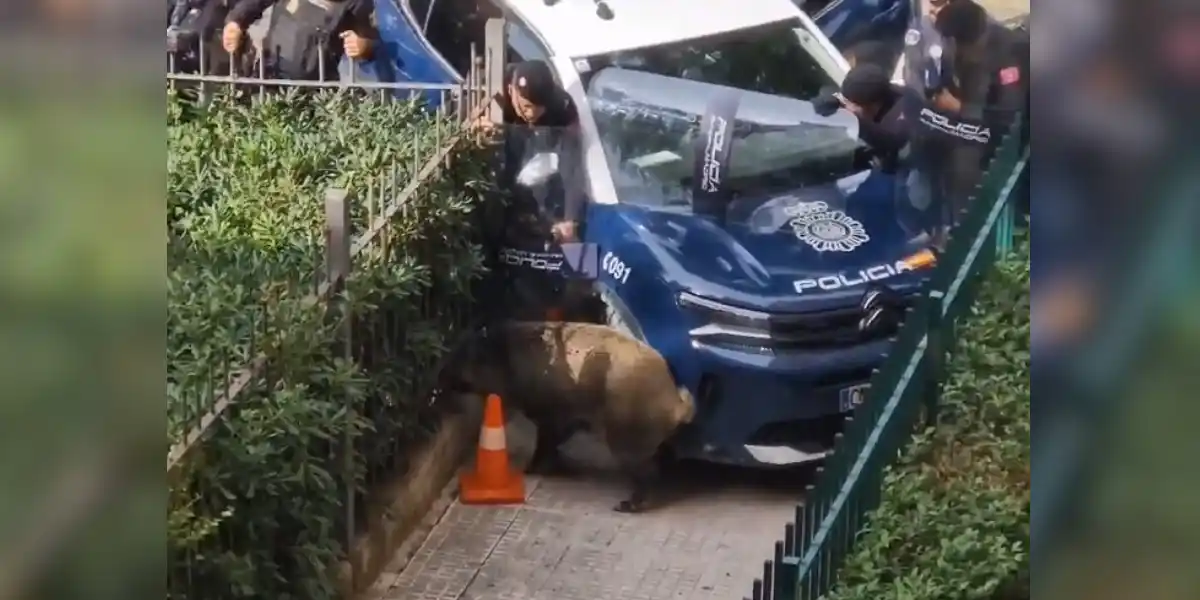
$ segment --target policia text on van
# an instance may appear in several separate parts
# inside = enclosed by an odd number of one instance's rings
[[[263,46],[263,60],[270,75],[284,78],[310,80],[322,76],[322,64],[327,68],[335,68],[342,54],[352,59],[368,59],[374,49],[378,35],[374,22],[374,4],[372,0],[241,0],[229,13],[222,37],[224,50],[235,53],[244,42],[245,32],[250,25],[262,17],[268,8],[273,8]]]

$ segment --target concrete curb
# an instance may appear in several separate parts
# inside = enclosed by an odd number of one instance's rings
[[[463,395],[456,399],[461,408],[443,418],[435,434],[422,446],[415,449],[407,471],[374,493],[367,532],[356,540],[347,560],[340,564],[339,573],[344,599],[352,600],[369,591],[368,597],[376,594],[381,586],[375,583],[389,584],[395,577],[380,577],[386,574],[399,574],[437,522],[458,496],[454,476],[468,457],[478,435],[481,416],[481,400],[476,397]]]

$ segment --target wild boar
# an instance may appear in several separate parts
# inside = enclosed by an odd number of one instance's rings
[[[468,354],[463,378],[474,391],[499,393],[508,405],[522,412],[537,426],[537,442],[530,470],[543,473],[560,465],[558,448],[576,432],[586,428],[604,439],[620,470],[632,481],[632,494],[613,509],[622,512],[639,512],[646,509],[653,487],[658,483],[664,443],[683,425],[692,421],[696,402],[685,388],[676,386],[666,361],[652,348],[609,327],[587,323],[535,322],[514,322],[486,329]]]

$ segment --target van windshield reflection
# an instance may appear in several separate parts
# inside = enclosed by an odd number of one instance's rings
[[[588,84],[589,103],[597,126],[600,140],[620,201],[680,212],[691,212],[693,183],[702,121],[714,97],[732,91],[732,87],[611,67],[595,75]],[[809,102],[784,96],[742,90],[733,122],[730,161],[721,183],[735,198],[831,182],[854,173],[856,151],[860,148],[856,119],[844,110],[828,117],[818,116]]]

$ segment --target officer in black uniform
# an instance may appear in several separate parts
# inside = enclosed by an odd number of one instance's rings
[[[586,181],[582,179],[582,146],[579,139],[578,116],[576,106],[567,92],[558,85],[549,66],[544,61],[532,60],[509,65],[506,69],[504,89],[497,99],[503,112],[503,122],[509,126],[528,126],[538,128],[555,137],[551,143],[560,153],[560,174],[564,180],[561,213],[554,215],[555,221],[550,231],[557,243],[579,241],[579,225],[585,206]],[[519,169],[518,158],[524,156],[524,135],[512,135],[506,139],[507,162],[512,169]],[[508,175],[515,178],[515,170]]]
[[[330,79],[328,69],[336,69],[342,54],[352,59],[369,59],[379,37],[374,22],[374,0],[242,0],[229,13],[222,37],[224,49],[228,52],[235,52],[243,45],[246,29],[273,6],[271,18],[263,45],[263,58],[270,76],[300,80]]]
[[[509,124],[524,124],[540,127],[574,127],[578,125],[578,116],[576,108],[568,93],[558,85],[549,66],[542,60],[530,60],[509,65],[506,69],[505,78],[506,84],[501,95],[501,105],[504,112],[504,123]]]
[[[589,186],[583,166],[583,153],[577,108],[570,96],[557,82],[549,65],[538,59],[513,64],[506,68],[504,86],[496,98],[503,115],[505,168],[503,179],[514,193],[503,246],[538,252],[555,253],[562,245],[581,241]],[[519,312],[553,307],[569,319],[582,319],[594,312],[590,280],[562,280],[562,273],[540,273],[518,269],[510,278]],[[517,184],[517,175],[531,156],[539,151],[553,151],[558,156],[558,171],[548,188],[536,191]]]
[[[860,63],[847,73],[839,90],[831,88],[824,90],[813,103],[817,113],[825,117],[842,107],[858,117],[858,138],[867,145],[866,154],[874,167],[885,173],[905,173],[903,184],[905,189],[903,196],[915,211],[905,208],[903,213],[915,219],[914,230],[923,230],[936,238],[940,232],[936,230],[929,230],[932,213],[928,212],[934,201],[936,193],[928,171],[914,168],[912,147],[925,143],[921,130],[912,117],[914,107],[919,107],[924,100],[918,92],[906,87],[893,84],[886,70],[875,63]]]
[[[1028,37],[1007,28],[990,18],[984,8],[972,0],[951,0],[936,14],[935,27],[951,45],[954,69],[954,85],[946,88],[932,98],[933,105],[944,114],[958,117],[965,123],[985,126],[990,135],[986,146],[968,145],[953,155],[948,189],[951,199],[961,207],[978,182],[987,164],[1019,111],[1028,105]]]
[[[901,154],[909,142],[909,130],[906,112],[909,92],[905,89],[892,84],[886,70],[875,62],[864,62],[856,65],[845,76],[840,91],[826,90],[813,103],[818,114],[829,116],[839,107],[844,108],[856,116],[859,123],[859,139],[869,146],[870,155],[884,172],[894,172],[898,169]]]
[[[910,179],[910,197],[920,203],[928,202],[940,204],[945,224],[952,225],[960,217],[990,157],[1016,113],[1027,101],[1027,79],[1028,41],[1021,45],[1019,36],[990,19],[984,9],[972,0],[925,0],[923,11],[906,35],[906,80],[923,98],[912,110],[912,158],[915,168]]]
[[[989,128],[993,147],[1000,141],[1016,113],[1027,105],[1028,88],[1029,39],[1026,33],[1008,28],[990,18],[984,8],[972,0],[951,0],[936,13],[934,25],[943,38],[952,42],[953,83],[938,91],[932,98],[933,105],[942,111],[980,122]]]
[[[223,25],[231,8],[243,0],[170,0],[168,4],[167,51],[176,59],[173,66],[174,72],[197,73],[201,70],[201,61],[206,73],[225,74],[229,72],[229,53],[221,52],[217,34]]]

